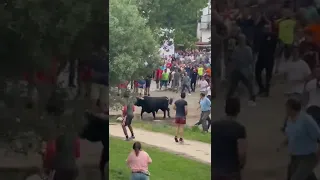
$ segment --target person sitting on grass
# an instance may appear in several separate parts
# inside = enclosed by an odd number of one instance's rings
[[[127,101],[127,103],[123,106],[122,113],[122,128],[127,141],[135,138],[132,126],[131,125],[132,121],[134,117],[135,106],[131,103],[128,101],[129,97],[128,93],[126,93],[125,92],[124,97]],[[127,125],[131,133],[131,135],[130,139],[129,139],[126,127]]]
[[[130,168],[132,173],[131,176],[131,180],[149,180],[150,173],[148,170],[148,165],[152,163],[152,159],[150,157],[147,152],[146,152],[141,149],[142,147],[140,142],[135,142],[133,145],[133,150],[129,155],[126,162],[127,162],[128,167]]]
[[[184,126],[186,123],[186,117],[188,113],[187,109],[187,105],[188,105],[187,101],[185,100],[186,94],[187,93],[183,92],[181,94],[181,99],[175,101],[173,109],[176,110],[176,115],[175,122],[177,126],[177,129],[175,138],[175,142],[183,142],[183,134]],[[180,134],[180,138],[178,141],[178,137]]]

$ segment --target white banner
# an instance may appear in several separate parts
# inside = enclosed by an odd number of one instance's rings
[[[164,58],[164,57],[173,56],[174,56],[175,52],[174,41],[173,39],[168,39],[170,40],[165,40],[163,44],[160,49],[160,56]]]

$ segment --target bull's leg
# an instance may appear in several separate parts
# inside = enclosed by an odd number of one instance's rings
[[[156,119],[155,114],[157,113],[154,111],[152,111],[152,113],[154,120]]]
[[[171,119],[170,112],[170,108],[168,107],[167,109],[169,119],[170,117]]]
[[[165,120],[166,116],[166,109],[162,109],[163,113],[164,113],[164,117],[163,117]]]
[[[142,108],[141,113],[141,119],[143,119],[143,114],[144,112]]]

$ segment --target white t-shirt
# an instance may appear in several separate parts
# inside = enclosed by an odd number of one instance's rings
[[[205,80],[200,80],[199,82],[200,92],[206,92],[207,90],[208,82]]]
[[[285,73],[287,74],[287,78],[289,87],[289,92],[287,93],[303,93],[304,89],[304,84],[303,80],[312,73],[308,65],[305,61],[301,60],[297,60],[299,61],[291,61],[280,65],[279,70],[280,72]]]
[[[313,79],[315,80],[310,81],[306,86],[306,88],[309,93],[309,101],[307,107],[313,106],[314,105],[320,107],[320,88],[317,88],[317,80]]]
[[[211,97],[211,87],[209,85],[207,88],[207,95],[210,95]]]

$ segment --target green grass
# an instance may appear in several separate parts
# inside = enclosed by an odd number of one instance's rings
[[[176,133],[176,128],[174,125],[163,123],[154,123],[138,120],[133,120],[132,125],[135,128],[143,129],[149,131],[162,133],[167,134],[174,136]],[[202,131],[197,127],[193,127],[185,126],[184,131],[184,137],[185,139],[198,141],[211,144],[211,134],[209,133],[202,133]]]
[[[153,180],[196,180],[194,179],[203,180],[207,180],[211,179],[211,172],[210,165],[199,162],[189,159],[167,152],[155,147],[149,147],[143,143],[143,149],[149,154],[153,161],[149,168],[151,174],[150,179]],[[116,180],[126,180],[130,179],[130,170],[127,166],[125,161],[128,155],[132,149],[133,142],[127,142],[117,138],[111,137],[109,139],[110,148],[109,152],[110,156],[109,167],[109,179]]]

